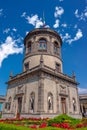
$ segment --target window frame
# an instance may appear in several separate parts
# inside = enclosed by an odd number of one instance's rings
[[[55,69],[57,72],[61,72],[61,64],[57,62],[55,62]]]
[[[25,71],[29,70],[29,62],[28,62],[24,64]],[[28,64],[28,68],[27,66]]]
[[[31,53],[32,49],[32,42],[30,41],[27,43],[28,53]]]
[[[44,38],[40,38],[39,41],[39,50],[41,50],[46,51],[47,49],[47,40]]]
[[[55,41],[54,44],[54,53],[57,54],[59,53],[59,49],[58,51],[59,48],[59,46],[58,42]]]

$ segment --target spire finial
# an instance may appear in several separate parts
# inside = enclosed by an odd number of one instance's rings
[[[10,72],[10,76],[9,76],[11,80],[13,76],[12,71]]]
[[[75,73],[76,72],[72,71],[72,78],[75,79],[76,78]]]
[[[42,18],[43,23],[43,27],[44,29],[46,25],[45,22],[44,10],[43,12],[43,20]]]

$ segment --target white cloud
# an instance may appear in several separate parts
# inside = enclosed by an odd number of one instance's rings
[[[34,28],[38,28],[43,25],[43,21],[42,23],[41,19],[38,18],[38,15],[32,15],[34,16],[29,17],[31,16],[27,16],[26,18],[29,24],[33,24],[32,25],[36,27]]]
[[[65,23],[61,25],[61,26],[66,28],[67,26],[67,24]]]
[[[76,18],[78,18],[78,20],[84,20],[84,22],[87,18],[87,5],[83,11],[82,13],[81,11],[80,15],[78,9],[76,9],[74,15],[75,13]]]
[[[78,13],[78,9],[76,9],[74,14],[76,14],[74,15],[78,18],[79,17]]]
[[[26,18],[29,24],[33,24],[31,25],[35,26],[37,19],[38,21],[38,16],[36,15],[33,16],[29,17],[31,16],[27,16]]]
[[[31,17],[26,15],[26,12],[25,12],[20,16],[23,17],[27,20],[28,24],[30,24],[34,26],[36,27],[34,28],[40,28],[38,27],[43,26],[43,23],[41,18],[39,18],[37,14],[31,16]],[[47,24],[47,26],[48,26],[48,25]]]
[[[26,16],[26,12],[22,12],[24,13],[20,16],[22,17],[25,17]]]
[[[49,25],[45,25],[45,28],[50,28],[50,26]]]
[[[11,29],[15,32],[18,30],[15,28]]]
[[[83,35],[81,29],[78,29],[78,30],[74,39],[77,40],[79,40]]]
[[[27,35],[29,32],[27,30],[25,34]]]
[[[10,36],[8,36],[5,41],[5,42],[0,45],[0,67],[1,67],[3,60],[7,58],[9,55],[22,53],[23,51],[23,45],[18,46],[18,44],[21,40],[21,38],[19,38],[16,40],[15,40]]]
[[[87,93],[87,88],[78,88],[78,90],[79,94],[83,94]]]
[[[6,30],[2,30],[4,31],[2,32],[7,34],[11,31],[12,31],[16,32],[18,30],[15,28],[11,29],[9,28],[4,29]]]
[[[82,29],[78,29],[78,30],[75,37],[72,39],[68,39],[66,42],[70,44],[75,41],[80,40],[78,39],[82,38],[83,34],[81,30]]]
[[[41,26],[43,26],[43,22],[39,20],[36,21],[36,26],[34,27],[39,28]]]
[[[71,38],[71,36],[67,33],[63,36],[61,35],[63,41],[64,41]]]
[[[64,13],[64,9],[61,7],[56,6],[55,9],[54,16],[55,18],[60,17],[62,17],[60,16]]]
[[[52,26],[55,28],[59,27],[59,23],[60,21],[58,19],[54,22],[56,23]]]
[[[76,23],[74,26],[75,30],[78,26]]]
[[[4,15],[3,14],[3,9],[0,9],[0,16]]]
[[[7,33],[5,34],[9,33],[10,29],[11,28],[5,28],[7,29],[3,30],[3,33]]]
[[[59,0],[61,2],[64,0]]]

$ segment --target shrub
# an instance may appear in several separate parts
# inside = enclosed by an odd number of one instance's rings
[[[0,112],[0,117],[1,119],[2,115]]]
[[[83,126],[83,124],[78,124],[77,123],[76,128],[82,128]]]
[[[87,124],[87,118],[82,118],[81,122],[84,124]]]
[[[37,125],[33,125],[29,127],[32,128],[36,129],[37,127]]]
[[[47,125],[44,121],[39,127],[39,128],[43,128],[47,127]]]
[[[72,126],[76,126],[75,125],[80,123],[80,120],[78,119],[73,118],[67,115],[63,114],[63,115],[58,116],[52,119],[49,119],[48,122],[48,126],[50,126],[54,123],[58,124],[59,123],[68,123]]]

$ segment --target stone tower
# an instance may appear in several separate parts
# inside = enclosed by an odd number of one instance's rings
[[[6,101],[4,105],[3,116],[3,118],[9,117],[18,117],[16,116],[25,117],[48,117],[50,118],[56,116],[60,114],[67,114],[71,116],[76,118],[80,118],[81,116],[80,115],[79,102],[77,86],[78,84],[75,79],[75,76],[70,77],[70,76],[64,74],[63,72],[61,54],[61,50],[62,42],[61,38],[57,32],[52,30],[48,28],[41,28],[39,29],[35,29],[29,32],[25,38],[24,41],[25,51],[23,63],[23,72],[15,76],[10,76],[10,80],[7,82],[8,86],[6,98]]]

